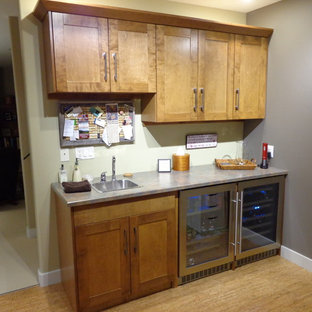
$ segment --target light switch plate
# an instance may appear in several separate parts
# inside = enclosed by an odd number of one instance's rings
[[[64,162],[69,161],[69,149],[61,149],[60,152],[60,158],[61,162]]]
[[[274,146],[272,145],[268,145],[268,152],[272,153],[271,154],[271,158],[274,158]]]

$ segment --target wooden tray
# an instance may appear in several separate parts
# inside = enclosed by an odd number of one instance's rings
[[[215,162],[218,168],[219,167],[220,169],[235,170],[251,170],[255,169],[257,165],[253,162],[245,159],[215,159]]]

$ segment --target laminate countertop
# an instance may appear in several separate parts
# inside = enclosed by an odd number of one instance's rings
[[[189,171],[172,171],[169,173],[159,173],[156,171],[134,173],[132,178],[125,178],[121,175],[117,175],[116,179],[128,179],[139,185],[139,187],[130,189],[100,193],[92,188],[90,192],[70,193],[65,193],[60,183],[53,183],[52,188],[56,195],[64,201],[69,207],[105,202],[115,200],[138,197],[183,190],[194,188],[223,184],[276,176],[287,175],[288,171],[271,167],[267,169],[262,169],[258,167],[253,170],[222,170],[213,165],[192,166]],[[100,178],[96,178],[93,182],[98,182]],[[110,180],[111,176],[106,179]]]

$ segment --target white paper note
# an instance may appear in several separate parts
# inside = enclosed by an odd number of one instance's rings
[[[74,133],[74,120],[66,119],[65,118],[64,128],[63,137],[72,137]]]
[[[132,125],[124,125],[126,126],[122,126],[122,129],[124,134],[124,138],[127,140],[131,140],[133,135],[133,129]]]
[[[99,126],[104,128],[106,123],[104,119],[100,119],[96,118],[95,120],[95,124]]]
[[[111,146],[111,145],[108,140],[107,133],[107,128],[105,128],[102,135],[102,139],[103,141],[107,146]]]
[[[76,158],[81,159],[93,159],[95,157],[94,154],[94,147],[92,146],[90,147],[85,147],[75,148]]]
[[[116,123],[108,123],[106,128],[107,130],[107,138],[109,143],[118,143],[120,141],[119,138],[119,127],[118,122]]]

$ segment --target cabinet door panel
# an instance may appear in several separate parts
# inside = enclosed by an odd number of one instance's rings
[[[176,232],[175,209],[165,211],[151,214],[131,217],[130,222],[131,242],[131,259],[132,275],[131,279],[132,283],[132,297],[138,297],[171,287],[176,275],[177,258],[176,253]]]
[[[114,305],[123,302],[128,298],[130,290],[130,266],[128,228],[128,217],[111,221],[80,226],[75,228],[76,234],[77,268],[79,299],[79,306],[82,311],[88,311],[94,309],[95,307],[102,308]]]
[[[52,12],[52,17],[54,46],[56,90],[58,92],[105,92],[110,91],[108,65],[106,61],[107,71],[107,76],[105,76],[105,62],[103,52],[108,53],[108,38],[107,19],[83,16]]]
[[[234,89],[239,91],[239,96],[237,95],[235,99],[235,108],[233,114],[233,119],[265,118],[266,82],[267,54],[268,42],[266,38],[235,35],[235,58]]]
[[[234,51],[234,35],[225,33],[204,31],[199,31],[199,90],[203,89],[204,94],[200,96],[200,103],[199,118],[203,120],[224,120],[232,118],[233,102],[233,95]]]
[[[155,25],[149,24],[115,20],[109,20],[109,30],[110,36],[109,43],[110,47],[111,79],[111,84],[112,92],[156,92],[155,44]]]
[[[193,89],[197,87],[197,30],[188,29],[163,26],[157,26],[156,30],[157,52],[157,93],[158,121],[189,121],[197,119],[197,114],[194,110],[195,100],[195,95]]]

